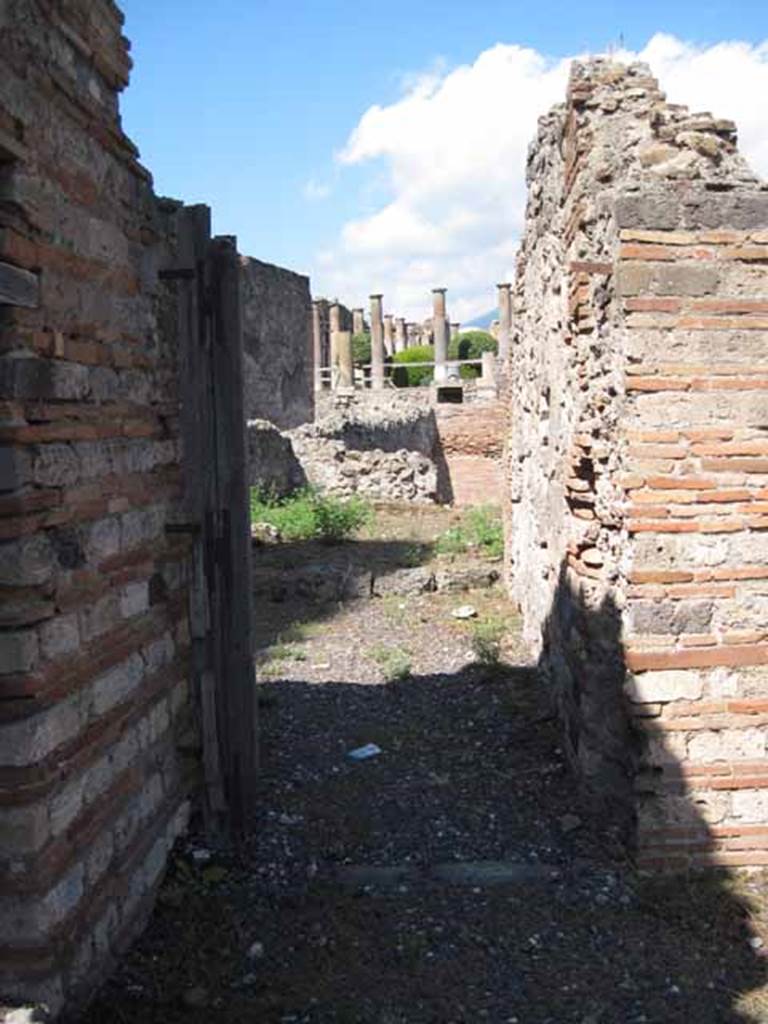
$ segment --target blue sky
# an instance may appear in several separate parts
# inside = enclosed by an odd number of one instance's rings
[[[516,51],[496,55],[512,78],[497,77],[486,67],[484,82],[509,94],[489,97],[498,117],[487,133],[487,148],[475,137],[470,154],[464,147],[461,115],[457,115],[453,154],[442,152],[423,130],[423,153],[417,154],[418,140],[410,139],[408,155],[398,153],[396,138],[374,138],[379,128],[362,118],[372,106],[390,112],[387,130],[396,134],[397,118],[410,110],[403,98],[420,89],[436,95],[450,78],[450,92],[460,93],[461,79],[449,77],[459,66],[470,68],[499,42],[533,51],[543,60],[603,50],[621,40],[627,50],[641,51],[655,34],[664,33],[696,46],[676,57],[677,65],[725,39],[745,42],[760,82],[768,63],[768,53],[758,47],[768,38],[768,4],[756,0],[627,4],[596,2],[515,5],[497,2],[428,2],[280,3],[275,0],[221,0],[216,4],[162,0],[123,0],[126,33],[132,41],[135,64],[130,87],[121,99],[125,129],[138,145],[160,193],[212,206],[216,232],[237,234],[243,252],[310,274],[323,291],[334,287],[349,304],[360,302],[369,291],[386,290],[407,307],[415,300],[400,279],[438,274],[460,240],[426,228],[430,217],[447,217],[425,180],[431,144],[438,162],[489,160],[509,117],[527,125],[550,103],[554,87],[542,89],[540,109],[535,92],[546,66],[515,79]],[[420,231],[396,209],[388,219],[375,218],[408,187],[403,178],[420,173]],[[494,279],[510,270],[510,248],[488,237],[488,275]],[[463,312],[482,304],[477,281],[464,297]],[[455,204],[472,203],[471,190],[459,178]],[[510,244],[517,228],[512,210],[499,213],[499,223],[509,223]],[[449,135],[452,122],[446,97],[438,105]],[[732,106],[740,97],[732,82],[722,91]],[[484,246],[481,222],[466,242]],[[514,145],[509,179],[522,172]],[[459,297],[461,274],[450,283]],[[765,107],[764,92],[750,101]],[[440,183],[444,202],[450,180]],[[721,108],[723,116],[740,112]]]

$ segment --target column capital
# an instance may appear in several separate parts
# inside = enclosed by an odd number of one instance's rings
[[[446,293],[448,289],[444,287],[441,287],[437,288],[433,288],[432,291],[433,294],[444,294]]]
[[[369,296],[370,300],[380,299],[384,298],[383,297],[383,293],[374,293]]]
[[[513,286],[511,282],[502,282],[497,284],[497,288],[500,289],[509,289]]]

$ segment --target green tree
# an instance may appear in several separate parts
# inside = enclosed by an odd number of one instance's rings
[[[392,380],[397,387],[415,387],[429,384],[433,378],[434,372],[432,366],[409,366],[410,363],[434,362],[434,348],[430,346],[416,346],[394,354],[392,358],[393,367]]]
[[[370,334],[366,332],[353,334],[351,341],[352,347],[352,357],[354,365],[361,366],[370,364],[371,360],[371,338]]]
[[[490,352],[497,353],[498,349],[497,341],[487,332],[482,330],[471,330],[462,332],[450,340],[448,353],[449,359],[461,360],[480,359],[483,352]],[[462,366],[460,370],[462,379],[472,379],[480,376],[480,366]]]

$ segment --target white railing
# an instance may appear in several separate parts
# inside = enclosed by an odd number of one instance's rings
[[[443,379],[440,383],[448,382],[452,379],[460,379],[460,367],[467,366],[473,366],[482,368],[482,359],[467,359],[463,360],[447,360],[440,365],[434,361],[394,362],[384,363],[385,382],[392,384],[391,378],[394,371],[400,368],[406,369],[413,368],[433,368],[439,365],[444,367],[445,374]],[[357,383],[360,379],[360,371],[362,371],[364,386],[370,384],[370,372],[373,368],[371,363],[354,365],[353,372]],[[320,367],[317,372],[322,384],[332,384],[334,372],[338,373],[338,369],[333,367]]]

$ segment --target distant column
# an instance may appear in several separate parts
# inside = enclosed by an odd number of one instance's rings
[[[495,375],[496,357],[493,352],[482,352],[481,357],[482,364],[481,377],[482,384],[486,386],[495,386]]]
[[[446,377],[447,343],[446,288],[433,289],[433,309],[432,326],[434,342],[434,358],[435,362],[434,381],[439,384],[444,381]]]
[[[407,339],[406,322],[404,318],[397,318],[395,321],[395,336],[394,340],[395,352],[403,352],[407,347]]]
[[[383,316],[383,336],[385,352],[387,356],[392,356],[394,352],[393,316],[390,313]]]
[[[382,294],[372,294],[370,298],[371,353],[371,386],[375,389],[382,389],[384,381],[384,345],[382,311]]]
[[[335,302],[330,305],[329,316],[329,330],[331,335],[342,330],[341,321],[341,308],[339,302]]]
[[[338,388],[351,388],[354,384],[351,340],[352,336],[349,331],[335,331],[331,333],[332,359],[333,368],[332,373],[333,387]]]
[[[497,285],[498,293],[499,317],[498,344],[498,351],[500,362],[505,363],[509,356],[511,328],[511,283],[504,282]]]
[[[357,335],[364,333],[365,329],[364,310],[361,308],[357,308],[352,310],[353,322],[353,334]]]
[[[312,328],[313,350],[314,384],[315,391],[322,391],[322,376],[321,372],[322,362],[322,340],[320,302],[313,300],[312,305]]]
[[[455,339],[459,334],[461,324],[458,322],[452,322],[450,325],[450,338]]]

